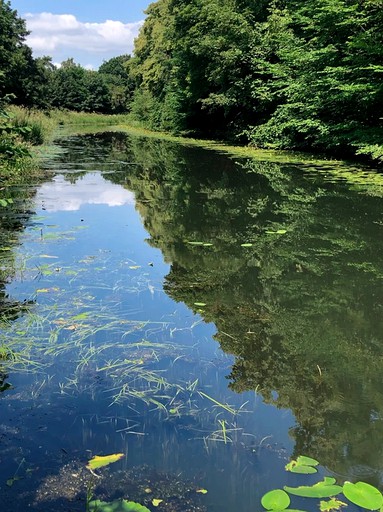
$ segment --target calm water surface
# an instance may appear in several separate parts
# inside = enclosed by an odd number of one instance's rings
[[[61,152],[46,164],[52,178],[42,185],[0,192],[14,202],[0,211],[1,225],[1,343],[9,347],[0,377],[0,500],[8,510],[85,511],[86,486],[93,485],[94,497],[109,500],[122,497],[142,502],[152,510],[251,511],[260,509],[260,496],[274,487],[312,484],[325,475],[335,475],[339,481],[357,479],[381,486],[383,463],[383,317],[382,208],[383,182],[379,174],[332,164],[304,165],[232,158],[210,151],[116,133],[69,137],[61,142]],[[284,467],[290,457],[303,454],[320,460],[319,475],[302,476],[286,473]],[[84,466],[93,455],[104,455],[123,452],[123,459],[93,477]],[[317,505],[297,497],[292,507],[316,511]],[[152,504],[152,498],[165,500],[157,509]]]

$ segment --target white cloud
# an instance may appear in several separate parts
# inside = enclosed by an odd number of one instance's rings
[[[101,23],[87,23],[81,22],[72,14],[55,14],[44,12],[36,14],[29,13],[25,15],[28,30],[32,33],[27,37],[27,42],[37,56],[49,54],[53,56],[57,53],[76,56],[76,52],[96,55],[100,58],[104,57],[108,58],[112,55],[120,55],[132,52],[134,40],[138,33],[143,21],[131,23],[123,23],[119,21],[107,20]]]

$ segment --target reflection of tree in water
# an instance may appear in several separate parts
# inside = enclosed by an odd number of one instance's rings
[[[136,193],[137,207],[151,236],[151,243],[162,250],[165,259],[173,264],[164,284],[170,296],[196,309],[195,302],[207,303],[202,316],[217,326],[216,337],[224,350],[237,356],[230,377],[230,386],[237,392],[257,388],[267,402],[292,409],[298,424],[291,432],[296,440],[296,452],[314,456],[335,471],[344,472],[361,463],[374,469],[381,468],[383,431],[381,418],[383,413],[382,362],[382,276],[379,199],[353,192],[344,184],[324,183],[315,173],[305,174],[300,167],[250,161],[236,165],[226,157],[196,149],[140,139],[132,139],[127,142],[126,155],[141,165],[123,176],[116,174],[110,177],[113,181],[125,184]],[[187,241],[212,242],[214,247],[190,246]],[[253,243],[251,248],[240,247],[244,243]]]

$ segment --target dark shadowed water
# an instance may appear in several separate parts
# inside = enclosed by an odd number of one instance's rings
[[[266,491],[285,485],[312,485],[324,475],[334,475],[340,484],[345,480],[362,480],[381,487],[383,464],[383,179],[379,173],[332,163],[291,164],[231,157],[208,150],[113,133],[69,137],[62,141],[60,154],[45,163],[52,176],[45,184],[0,191],[1,196],[12,200],[8,207],[0,206],[0,493],[1,511],[85,511],[87,492],[107,501],[122,497],[145,504],[151,510],[228,512],[261,510],[260,499]],[[321,462],[318,475],[293,475],[283,468],[292,456],[312,456]],[[91,456],[124,453],[122,460],[97,471],[101,478],[94,477],[85,467]],[[317,511],[317,503],[294,497],[291,508]],[[163,500],[157,508],[151,500]]]

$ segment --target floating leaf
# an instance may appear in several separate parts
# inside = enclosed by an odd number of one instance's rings
[[[281,229],[276,231],[267,230],[266,233],[267,234],[283,234],[287,233],[287,230]]]
[[[251,243],[245,243],[241,244],[241,247],[251,247],[254,245]]]
[[[263,507],[268,510],[282,510],[287,508],[290,504],[290,498],[286,492],[280,489],[276,489],[268,492],[262,497],[261,502]]]
[[[284,486],[284,490],[290,494],[303,497],[324,498],[331,497],[336,495],[342,492],[342,487],[335,484],[336,480],[331,477],[325,477],[323,481],[317,483],[312,486],[300,486],[295,488]]]
[[[347,499],[348,499],[353,503],[364,508],[371,510],[375,510],[381,508],[383,504],[383,498],[381,493],[378,489],[371,485],[363,482],[352,483],[350,482],[345,482],[343,489],[343,492]]]
[[[317,472],[314,466],[316,466],[320,463],[318,461],[309,457],[303,456],[298,456],[297,460],[293,460],[285,466],[286,470],[294,473],[307,474],[313,474]]]
[[[161,499],[154,499],[152,500],[152,504],[154,507],[158,507],[161,502],[162,504],[163,500]]]
[[[112,502],[101,502],[100,500],[96,500],[89,503],[89,511],[92,512],[151,512],[148,508],[135,502],[129,502],[125,500],[116,500]]]
[[[201,307],[207,306],[206,305],[206,303],[199,302],[195,302],[194,305]]]
[[[342,507],[347,505],[347,504],[335,498],[333,498],[327,501],[321,501],[320,504],[320,511],[323,512],[329,512],[334,510],[338,510]]]
[[[106,466],[117,461],[121,459],[125,455],[122,453],[117,453],[119,454],[114,454],[106,456],[95,456],[90,460],[89,461],[86,467],[91,470]]]
[[[199,489],[195,492],[202,494],[206,494],[209,492],[205,489]]]

